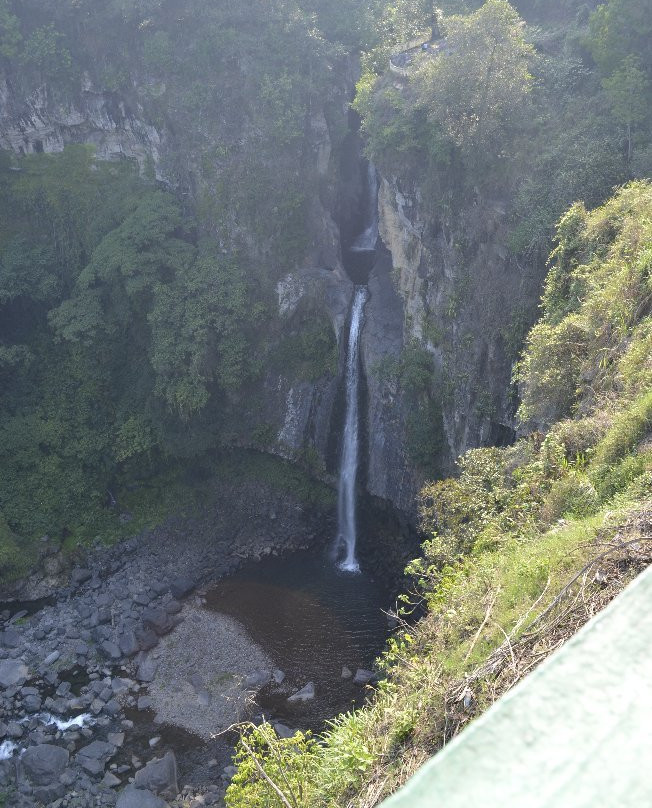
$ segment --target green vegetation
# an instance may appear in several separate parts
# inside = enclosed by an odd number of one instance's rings
[[[526,423],[541,417],[539,429],[507,449],[474,449],[459,459],[459,477],[427,484],[419,496],[422,527],[429,535],[420,558],[409,565],[425,616],[393,637],[380,665],[386,676],[365,709],[338,717],[321,738],[300,737],[296,744],[276,740],[270,726],[246,729],[238,753],[239,770],[227,793],[228,806],[282,806],[279,790],[291,804],[304,808],[367,807],[396,789],[431,754],[569,636],[612,597],[652,558],[639,537],[648,534],[652,502],[652,382],[650,255],[652,239],[652,183],[633,182],[592,213],[577,204],[561,219],[542,306],[542,320],[531,330],[519,374],[523,397],[521,416]],[[261,777],[261,766],[278,790]],[[414,604],[414,595],[406,599],[407,612]]]
[[[112,491],[165,466],[179,452],[177,432],[191,430],[203,438],[202,452],[219,445],[219,412],[260,369],[251,356],[258,316],[249,281],[237,257],[225,258],[209,241],[196,241],[191,220],[184,216],[174,197],[141,179],[129,165],[97,164],[87,147],[70,147],[57,156],[35,155],[16,163],[4,155],[0,169],[0,376],[3,392],[0,416],[0,511],[2,518],[3,571],[17,568],[15,542],[8,530],[26,541],[40,533],[95,535],[98,520],[106,525],[110,520],[103,507]],[[209,402],[218,403],[206,417]]]
[[[294,316],[291,323],[286,328],[272,359],[273,365],[281,372],[292,377],[308,381],[314,381],[324,377],[336,375],[338,357],[336,336],[329,318],[324,314],[314,310],[310,310]]]
[[[497,199],[508,201],[511,232],[510,245],[514,255],[531,258],[547,253],[554,226],[565,209],[578,198],[593,206],[607,198],[615,185],[650,173],[650,134],[649,82],[652,77],[644,2],[608,1],[590,16],[582,2],[547,4],[523,0],[511,6],[504,0],[490,0],[473,12],[481,3],[448,2],[439,26],[449,45],[443,55],[416,54],[409,79],[398,83],[386,70],[389,50],[417,31],[429,31],[430,4],[405,0],[389,4],[379,30],[377,47],[369,52],[356,103],[368,141],[368,152],[386,174],[417,178],[430,207],[447,220],[470,215],[470,207]],[[533,24],[526,26],[517,11]]]

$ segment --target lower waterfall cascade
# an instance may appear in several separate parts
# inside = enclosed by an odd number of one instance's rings
[[[338,558],[344,557],[339,563],[341,570],[349,572],[359,572],[359,566],[356,556],[357,527],[356,520],[356,486],[359,461],[359,397],[360,375],[360,335],[364,320],[364,306],[367,299],[367,288],[361,286],[356,289],[352,312],[347,353],[345,382],[346,386],[346,409],[338,492],[338,533],[336,543],[336,554]]]

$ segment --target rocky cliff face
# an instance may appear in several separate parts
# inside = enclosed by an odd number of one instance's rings
[[[95,146],[98,159],[102,160],[135,159],[143,172],[149,163],[156,168],[158,179],[166,179],[159,167],[163,152],[169,147],[170,133],[149,123],[145,111],[141,105],[132,106],[115,94],[106,92],[94,87],[89,76],[84,77],[80,93],[63,101],[54,99],[47,85],[43,85],[27,96],[23,95],[7,75],[0,77],[0,148],[23,154],[60,152],[67,144],[83,143]]]
[[[508,230],[505,208],[498,200],[477,199],[475,204],[453,218],[446,211],[424,203],[418,184],[387,176],[382,180],[379,198],[381,236],[392,257],[394,285],[403,305],[405,331],[403,344],[419,344],[431,354],[442,403],[445,443],[440,460],[442,471],[450,470],[456,458],[468,448],[511,440],[514,428],[514,401],[511,385],[511,375],[524,332],[535,316],[543,270],[538,264],[523,268],[507,250]]]

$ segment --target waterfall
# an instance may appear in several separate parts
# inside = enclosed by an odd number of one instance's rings
[[[338,533],[335,550],[338,557],[344,556],[340,563],[340,569],[350,572],[359,572],[359,567],[356,556],[356,484],[359,454],[359,415],[360,335],[363,322],[363,311],[367,296],[366,287],[356,287],[355,297],[352,310],[346,362],[346,408],[338,493]]]
[[[345,416],[338,490],[338,531],[333,553],[341,569],[348,572],[359,572],[359,565],[356,556],[357,526],[356,521],[356,486],[359,460],[360,380],[360,337],[364,322],[364,308],[368,295],[366,286],[357,284],[352,308],[346,357],[345,378]],[[378,180],[375,166],[369,161],[367,168],[367,189],[363,222],[363,229],[351,246],[348,253],[348,266],[345,260],[345,269],[356,282],[356,275],[365,283],[373,264],[379,232],[378,217]]]
[[[373,163],[369,161],[367,169],[367,181],[368,185],[367,208],[365,212],[365,222],[366,226],[362,233],[358,236],[351,247],[351,250],[357,252],[369,252],[375,250],[379,232],[378,225],[378,181],[376,169]]]

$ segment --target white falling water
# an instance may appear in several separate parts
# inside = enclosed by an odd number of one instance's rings
[[[339,567],[346,572],[359,572],[359,566],[356,556],[356,539],[357,535],[356,516],[356,486],[359,450],[359,348],[364,306],[367,299],[367,291],[365,287],[357,287],[352,310],[346,365],[346,408],[338,494],[338,535],[336,545],[337,556],[344,555]]]
[[[355,252],[366,252],[375,250],[376,245],[379,233],[377,208],[378,196],[378,181],[376,169],[373,163],[369,162],[367,172],[368,189],[367,208],[365,212],[365,220],[366,226],[362,233],[357,237],[350,249]]]

